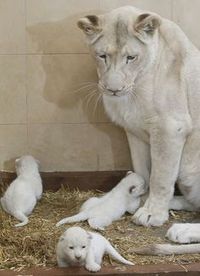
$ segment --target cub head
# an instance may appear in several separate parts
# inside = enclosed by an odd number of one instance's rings
[[[161,19],[158,15],[151,13],[143,12],[133,7],[121,7],[106,14],[98,16],[94,15],[90,15],[80,19],[78,22],[78,26],[84,32],[92,54],[96,62],[97,71],[99,80],[98,84],[99,90],[105,97],[118,97],[130,95],[133,92],[139,78],[154,62],[156,56],[158,44],[158,30],[161,23]]]
[[[33,157],[34,156],[29,155],[25,155],[21,157],[16,159],[15,162],[15,164],[17,175],[24,173],[35,173],[33,172],[38,171],[40,162]]]
[[[61,237],[59,241],[63,244],[64,252],[67,257],[71,262],[76,263],[81,263],[85,261],[88,252],[88,248],[92,237],[91,236],[88,232],[83,229],[79,227],[69,227],[64,233]]]
[[[130,199],[139,197],[145,193],[146,192],[146,188],[144,179],[142,177],[135,173],[131,171],[128,171],[125,178],[123,180],[124,183],[122,185],[126,191]]]

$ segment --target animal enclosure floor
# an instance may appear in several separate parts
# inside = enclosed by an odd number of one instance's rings
[[[0,208],[0,269],[11,269],[19,271],[24,268],[28,268],[33,266],[42,267],[52,267],[56,266],[55,247],[59,237],[66,228],[73,225],[81,226],[89,230],[87,222],[82,223],[68,224],[63,225],[57,228],[55,225],[59,220],[65,217],[76,213],[84,201],[90,197],[101,193],[92,191],[86,192],[72,191],[62,188],[56,192],[45,192],[42,199],[37,205],[33,213],[29,218],[29,224],[20,228],[15,228],[14,224],[18,222],[12,217],[7,214]],[[174,255],[162,257],[160,256],[141,256],[130,253],[131,249],[145,245],[155,243],[163,243],[168,242],[165,238],[165,234],[168,228],[175,222],[197,222],[198,218],[198,214],[193,212],[182,212],[178,211],[170,215],[170,221],[161,227],[154,227],[148,228],[134,225],[131,221],[131,215],[126,215],[120,220],[107,227],[105,231],[100,232],[107,237],[119,252],[125,257],[136,264],[142,265],[149,264],[176,263],[182,266],[189,263],[200,262],[200,254],[174,256]],[[109,264],[117,264],[106,256],[104,261],[104,265]]]

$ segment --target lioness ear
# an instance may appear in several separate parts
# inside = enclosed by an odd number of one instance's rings
[[[95,15],[89,15],[87,16],[86,16],[78,20],[77,24],[79,28],[83,30],[86,35],[92,35],[100,31],[101,29],[99,27],[99,18]]]
[[[144,14],[139,15],[135,23],[134,28],[136,32],[142,34],[142,33],[148,35],[153,35],[156,29],[160,26],[161,22],[161,18],[157,15],[149,14],[146,13]]]

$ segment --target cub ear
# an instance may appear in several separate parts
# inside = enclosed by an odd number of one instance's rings
[[[127,176],[133,173],[132,171],[127,171],[126,176]]]
[[[141,34],[142,33],[148,35],[153,35],[156,29],[158,29],[161,24],[161,17],[160,17],[157,15],[145,13],[140,15],[139,15],[135,23],[134,28],[136,32]]]
[[[91,236],[90,232],[87,232],[88,238],[90,241],[92,238],[92,234]]]
[[[39,160],[37,159],[35,159],[36,163],[37,163],[38,167],[40,167],[40,163],[41,164]]]
[[[77,23],[78,27],[83,30],[86,35],[92,35],[99,32],[101,29],[99,27],[99,18],[95,15],[88,15],[84,17],[79,19]]]
[[[130,187],[129,190],[130,195],[133,191],[134,193],[134,191],[136,187],[136,185],[135,187],[134,185]]]
[[[20,160],[20,158],[17,158],[15,161],[15,163],[18,163]]]
[[[59,239],[59,241],[64,241],[65,239],[62,235]]]
[[[20,164],[20,158],[17,158],[15,161],[15,165],[17,168]]]

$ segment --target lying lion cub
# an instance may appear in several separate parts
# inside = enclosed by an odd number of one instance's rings
[[[59,267],[77,266],[84,266],[88,270],[92,272],[98,272],[101,268],[102,259],[105,253],[110,255],[116,260],[124,264],[129,265],[133,265],[133,263],[128,261],[121,256],[113,247],[108,240],[107,240],[101,235],[97,233],[92,232],[88,232],[83,229],[79,227],[69,227],[60,238],[58,242],[56,250],[57,258],[57,262]]]
[[[64,218],[55,225],[59,226],[65,223],[71,223],[75,222],[88,220],[90,226],[95,229],[99,229],[103,230],[106,226],[110,225],[114,221],[120,219],[122,215],[126,212],[128,212],[132,214],[136,211],[140,204],[140,196],[145,193],[145,184],[143,178],[136,174],[129,170],[126,177],[122,179],[118,185],[109,192],[103,196],[98,198],[97,197],[93,197],[87,200],[82,206],[79,213],[71,217]]]

